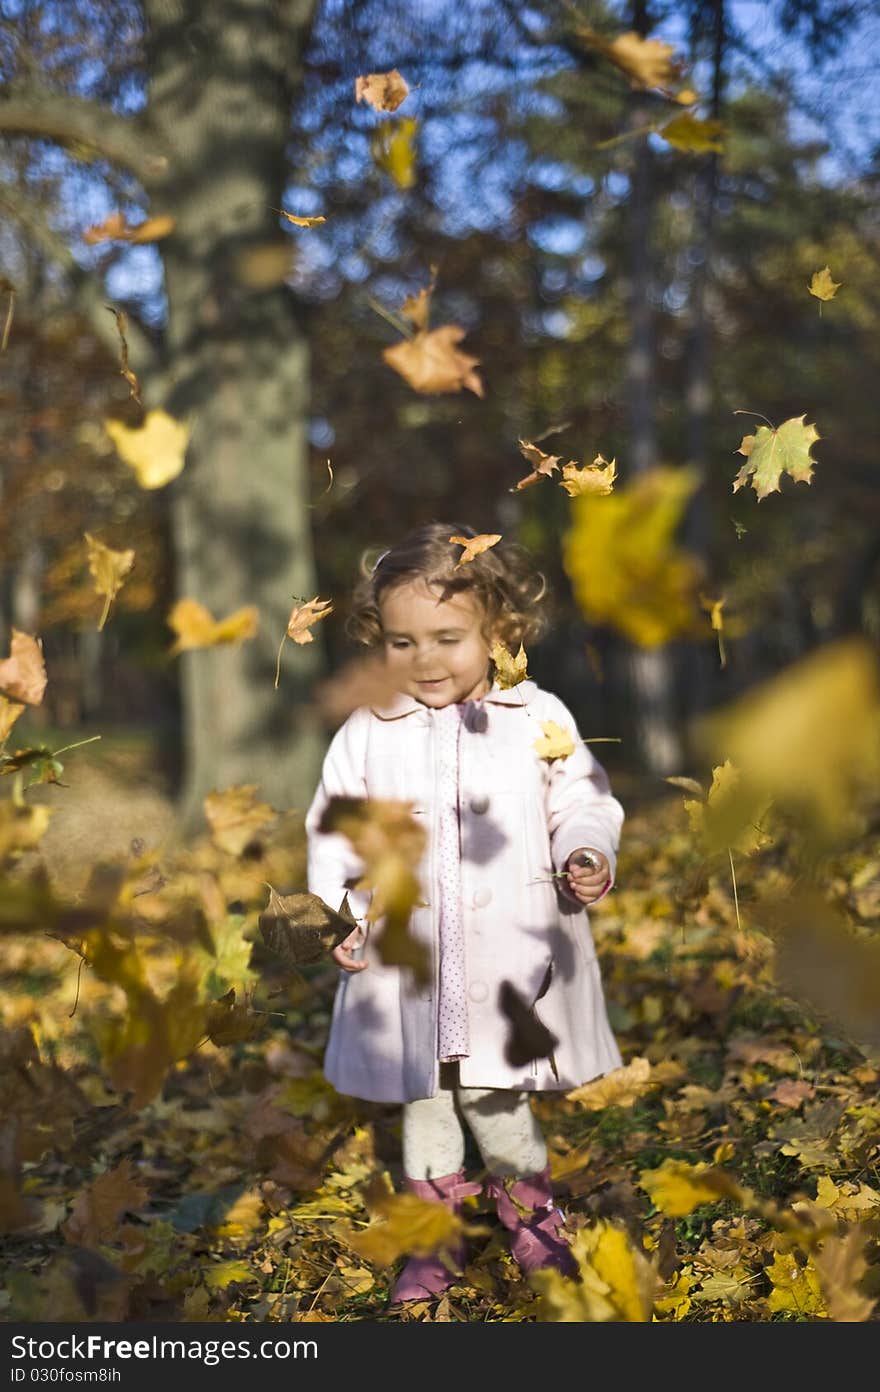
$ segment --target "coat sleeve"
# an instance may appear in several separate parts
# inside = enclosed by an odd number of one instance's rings
[[[614,883],[617,855],[624,816],[622,805],[611,793],[610,782],[603,767],[582,741],[574,718],[562,701],[554,696],[549,698],[547,718],[570,730],[575,741],[575,751],[567,757],[552,760],[547,789],[547,816],[554,871],[563,872],[570,855],[579,848],[592,848],[602,853],[608,861],[611,877],[600,898],[607,894]],[[563,881],[559,879],[560,890],[569,898],[574,898]]]
[[[305,817],[307,844],[307,878],[309,891],[319,896],[331,909],[338,910],[347,892],[347,883],[362,876],[364,868],[363,863],[354,852],[347,837],[339,833],[320,832],[319,825],[330,799],[337,796],[366,797],[365,759],[368,710],[356,710],[334,735],[323,761],[321,778]],[[349,896],[350,906],[355,917],[360,919],[368,906],[369,895],[361,892]]]

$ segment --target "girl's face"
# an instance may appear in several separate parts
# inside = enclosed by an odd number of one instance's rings
[[[396,586],[384,595],[379,605],[387,664],[401,691],[408,693],[427,706],[438,708],[484,695],[489,689],[489,642],[483,630],[485,616],[481,607],[469,593],[439,601],[439,592],[421,579]]]

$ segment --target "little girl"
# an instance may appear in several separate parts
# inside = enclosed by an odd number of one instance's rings
[[[476,535],[462,525],[432,523],[386,551],[357,587],[348,626],[352,636],[368,648],[381,649],[397,694],[387,704],[357,708],[335,734],[325,758],[321,781],[306,818],[309,889],[336,910],[363,869],[346,837],[318,830],[329,799],[338,796],[406,801],[427,832],[427,849],[417,873],[423,892],[407,930],[429,955],[428,984],[370,952],[368,938],[382,929],[364,922],[369,896],[350,892],[349,901],[359,926],[333,953],[341,971],[324,1064],[326,1076],[339,1092],[368,1100],[403,1103],[403,1182],[412,1193],[444,1202],[454,1212],[482,1186],[464,1179],[465,1122],[484,1161],[500,1221],[511,1233],[511,1251],[524,1272],[551,1265],[571,1274],[574,1264],[551,1193],[547,1148],[528,1095],[543,1090],[565,1092],[622,1064],[607,1018],[601,979],[585,907],[598,901],[612,886],[623,811],[563,702],[528,679],[508,688],[495,681],[490,649],[497,640],[514,653],[540,630],[544,582],[518,547],[502,541],[461,565],[462,547],[450,537]],[[456,1279],[446,1262],[435,1256],[410,1258],[391,1293],[395,1302],[438,1294]],[[557,1040],[552,1052],[523,1062],[524,1048],[511,1048],[510,987]],[[574,752],[551,759],[539,751],[546,721],[570,733]]]

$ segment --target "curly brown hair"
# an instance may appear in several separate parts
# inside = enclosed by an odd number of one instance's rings
[[[526,551],[516,543],[500,541],[462,566],[457,565],[463,551],[449,540],[454,536],[473,538],[478,535],[472,527],[459,523],[432,522],[416,529],[370,564],[368,552],[361,559],[361,578],[354,590],[351,611],[345,625],[347,634],[360,645],[375,649],[382,640],[380,607],[381,597],[397,586],[419,579],[438,589],[440,602],[462,593],[472,594],[484,613],[484,631],[487,637],[492,633],[513,650],[539,636],[546,624],[546,611],[541,607],[548,594],[547,582]]]

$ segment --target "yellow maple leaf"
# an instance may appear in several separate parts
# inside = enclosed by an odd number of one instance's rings
[[[577,1262],[581,1282],[567,1278],[554,1269],[537,1270],[530,1275],[529,1282],[541,1297],[539,1318],[543,1321],[572,1322],[594,1322],[617,1321],[637,1322],[650,1321],[657,1284],[656,1273],[647,1258],[632,1243],[623,1229],[601,1219],[593,1227],[578,1229],[571,1241],[571,1251]]]
[[[218,848],[238,857],[255,838],[257,834],[277,816],[275,809],[269,805],[255,800],[257,784],[233,785],[221,791],[213,791],[204,798],[203,807],[211,832],[212,839]]]
[[[167,624],[177,632],[178,637],[169,650],[169,655],[175,655],[185,650],[212,646],[228,643],[238,643],[254,637],[258,630],[258,612],[255,606],[246,606],[236,611],[222,620],[215,620],[208,609],[195,600],[185,598],[177,601],[167,618]]]
[[[0,689],[8,697],[28,705],[36,706],[42,702],[47,682],[47,675],[42,652],[42,641],[12,626],[9,658],[0,660]]]
[[[649,90],[657,88],[667,89],[681,77],[681,62],[673,59],[674,45],[655,39],[647,39],[635,31],[626,31],[609,42],[583,22],[577,24],[577,33],[591,46],[597,49],[626,75],[632,87]],[[686,96],[693,97],[689,91]]]
[[[0,746],[7,739],[15,723],[26,708],[25,704],[9,700],[4,696],[0,694]]]
[[[381,1215],[366,1228],[358,1231],[350,1230],[345,1243],[363,1258],[378,1266],[388,1266],[403,1254],[426,1255],[436,1252],[449,1253],[460,1241],[464,1228],[461,1218],[451,1212],[442,1202],[423,1199],[412,1193],[402,1193],[390,1197],[382,1206]]]
[[[408,189],[416,183],[416,162],[415,139],[419,124],[415,118],[404,117],[394,121],[383,122],[371,136],[371,152],[376,165],[387,173],[399,189]]]
[[[89,570],[95,582],[95,591],[105,597],[105,603],[98,625],[99,632],[104,627],[112,601],[124,582],[134,563],[135,553],[133,549],[122,551],[113,550],[93,537],[88,531],[83,534],[87,544]]]
[[[801,1266],[793,1254],[776,1252],[772,1263],[764,1269],[773,1287],[766,1304],[770,1310],[816,1317],[827,1316],[828,1312],[822,1295],[821,1282],[812,1257],[808,1258],[806,1265]]]
[[[575,746],[575,741],[569,729],[560,726],[555,722],[551,720],[539,722],[544,733],[533,742],[533,747],[540,757],[549,760],[560,758],[566,758],[574,752]]]
[[[822,270],[814,272],[808,287],[809,293],[821,301],[828,301],[835,296],[842,282],[834,282],[831,277],[830,269],[827,264]]]
[[[746,693],[730,705],[695,723],[695,743],[710,759],[718,756],[735,764],[741,776],[728,804],[731,818],[738,814],[743,826],[753,819],[758,808],[770,800],[796,810],[823,837],[837,834],[850,824],[857,790],[870,787],[880,775],[880,668],[874,646],[864,637],[840,639],[822,647]]]
[[[682,113],[660,127],[658,133],[673,147],[686,152],[720,152],[723,148],[723,139],[724,126],[721,121],[709,118],[705,119],[698,118],[689,113]]]
[[[232,1281],[243,1283],[257,1281],[259,1277],[253,1264],[241,1259],[231,1259],[206,1266],[202,1272],[205,1283],[210,1289],[225,1289]]]
[[[450,543],[461,545],[464,549],[456,563],[456,569],[471,561],[476,557],[497,544],[502,538],[501,534],[480,534],[471,538],[455,535],[448,538]]]
[[[130,429],[117,420],[105,419],[104,426],[124,463],[134,470],[139,484],[143,489],[154,489],[162,487],[180,475],[184,466],[185,456],[191,432],[191,424],[180,421],[159,408],[148,412],[141,427]]]
[[[484,394],[484,386],[475,369],[480,360],[459,350],[456,345],[465,337],[465,330],[455,325],[447,324],[432,330],[418,332],[410,339],[406,339],[383,350],[383,360],[402,376],[413,389],[423,394],[438,394],[456,392],[466,388],[481,398]]]
[[[631,1106],[651,1088],[651,1064],[647,1058],[637,1056],[629,1063],[593,1081],[577,1087],[566,1094],[567,1099],[579,1103],[589,1110],[598,1111],[610,1106]]]
[[[704,1162],[693,1164],[669,1158],[659,1168],[644,1170],[639,1176],[639,1183],[649,1194],[653,1203],[662,1212],[673,1217],[685,1216],[704,1203],[712,1203],[726,1197],[738,1198],[741,1202],[745,1193],[723,1171],[709,1166]]]
[[[606,496],[612,493],[616,474],[616,459],[607,462],[599,452],[591,465],[580,468],[571,461],[563,467],[560,485],[572,497],[585,495]]]
[[[729,848],[748,856],[767,845],[771,838],[762,830],[761,824],[769,811],[769,801],[758,807],[749,807],[748,819],[744,818],[742,805],[737,792],[741,779],[740,771],[729,759],[712,769],[712,782],[705,800],[685,799],[684,804],[692,832],[700,838],[707,854],[711,855]]]
[[[513,655],[504,643],[497,641],[490,647],[490,656],[495,668],[495,679],[500,689],[511,689],[524,680],[528,680],[527,656],[521,642],[517,654]]]
[[[563,535],[562,558],[579,608],[588,620],[617,628],[630,640],[644,647],[656,647],[678,636],[704,633],[702,620],[696,609],[696,594],[701,574],[699,559],[675,548],[674,535],[690,496],[701,481],[698,472],[690,468],[656,468],[638,476],[630,485],[601,500],[586,496],[572,498],[570,529]]]
[[[36,846],[46,831],[53,810],[44,805],[19,806],[10,799],[5,799],[0,802],[0,862],[8,856],[16,857],[21,853]]]
[[[377,111],[393,112],[400,106],[409,93],[410,88],[398,69],[394,69],[387,72],[362,75],[355,78],[355,102],[365,101]]]

